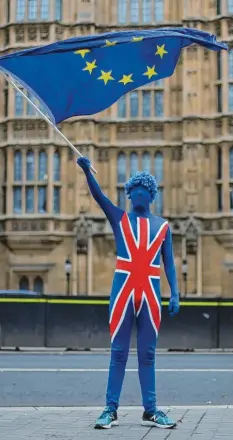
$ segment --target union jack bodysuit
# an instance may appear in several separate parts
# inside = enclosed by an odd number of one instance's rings
[[[114,205],[102,192],[90,171],[86,174],[89,187],[93,196],[106,215],[112,227],[115,239],[117,255],[116,266],[110,297],[110,322],[111,344],[111,357],[106,402],[107,406],[114,410],[118,409],[119,400],[124,377],[126,364],[128,356],[132,326],[136,316],[137,334],[137,345],[139,369],[139,376],[142,394],[143,405],[146,412],[153,415],[156,408],[155,383],[155,348],[161,320],[160,269],[160,258],[162,253],[166,275],[172,292],[178,291],[173,253],[171,232],[167,221],[150,213],[146,217],[142,217],[133,211],[128,213]]]

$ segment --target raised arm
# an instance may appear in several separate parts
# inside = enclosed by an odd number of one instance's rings
[[[175,315],[179,310],[179,294],[176,270],[173,251],[172,238],[170,227],[168,227],[165,239],[162,246],[162,254],[166,276],[170,287],[171,293],[171,298],[169,306],[169,311],[171,316]]]
[[[86,176],[87,181],[91,194],[105,214],[110,223],[113,227],[120,221],[124,212],[123,210],[113,204],[103,193],[98,183],[94,177],[90,169],[91,162],[87,157],[82,157],[77,160],[78,165],[82,168]]]

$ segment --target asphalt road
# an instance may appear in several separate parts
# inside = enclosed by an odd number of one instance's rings
[[[73,354],[63,353],[59,354],[49,353],[44,354],[20,353],[0,353],[0,406],[69,406],[100,406],[105,405],[105,393],[108,374],[109,354],[85,354],[81,353]],[[233,354],[190,354],[158,354],[156,362],[157,366],[157,396],[158,404],[164,406],[187,405],[233,405]],[[120,404],[124,406],[132,405],[136,406],[141,405],[141,400],[137,369],[137,355],[130,355]]]

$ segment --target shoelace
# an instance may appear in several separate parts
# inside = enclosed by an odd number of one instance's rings
[[[102,415],[103,416],[107,414],[111,415],[112,417],[113,415],[113,411],[109,408],[111,407],[106,407],[103,412]]]
[[[167,417],[167,416],[164,412],[159,410],[160,411],[156,411],[156,414],[153,416],[156,420],[158,417],[159,416],[163,417]]]

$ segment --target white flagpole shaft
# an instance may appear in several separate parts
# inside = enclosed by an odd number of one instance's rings
[[[55,131],[63,138],[70,147],[79,157],[83,157],[83,155],[76,148],[65,136],[41,110],[37,107],[33,101],[29,98],[28,97],[7,74],[3,74],[7,81],[12,84],[13,87],[30,103],[42,117],[48,124],[52,126]],[[96,174],[97,172],[93,166],[91,164],[91,170]]]

